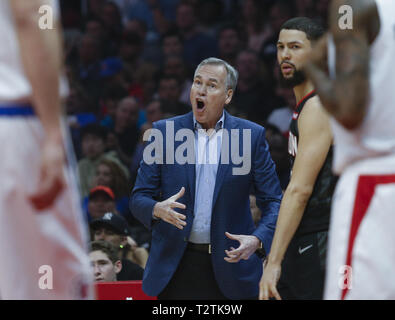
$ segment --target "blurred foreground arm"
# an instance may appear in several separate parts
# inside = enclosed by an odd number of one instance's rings
[[[31,198],[32,204],[39,210],[45,209],[51,205],[62,190],[64,182],[63,171],[65,159],[65,155],[61,132],[60,119],[61,106],[59,92],[59,76],[62,63],[61,44],[59,33],[59,26],[55,25],[54,29],[47,29],[43,30],[39,28],[39,20],[40,16],[39,9],[41,5],[50,5],[51,1],[37,0],[13,0],[9,2],[14,17],[17,35],[19,42],[21,57],[25,73],[32,88],[31,101],[44,129],[46,135],[41,153],[42,157],[40,172],[41,176],[39,189]]]
[[[309,64],[306,65],[305,71],[314,84],[317,92],[326,110],[335,117],[335,119],[347,129],[351,130],[359,126],[363,122],[367,107],[369,88],[369,34],[368,30],[370,18],[374,13],[372,9],[373,0],[333,0],[330,6],[329,21],[331,33],[335,47],[336,57],[336,74],[334,79],[329,79],[326,70],[327,38],[322,39],[314,50]],[[353,25],[351,29],[340,28],[339,23],[339,7],[346,5],[352,8]]]

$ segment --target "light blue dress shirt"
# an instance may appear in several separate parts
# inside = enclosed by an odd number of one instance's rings
[[[196,164],[195,168],[196,172],[194,212],[194,218],[189,239],[190,242],[210,244],[210,231],[214,189],[221,150],[222,140],[222,130],[224,122],[224,112],[215,127],[215,130],[204,130],[194,117],[195,139],[195,158]]]

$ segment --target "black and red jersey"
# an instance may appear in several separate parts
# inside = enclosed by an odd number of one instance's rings
[[[321,169],[318,175],[314,186],[313,191],[307,204],[300,224],[296,233],[298,235],[328,230],[331,207],[332,196],[334,191],[337,180],[337,177],[332,172],[333,150],[333,146],[331,146],[322,168]],[[316,95],[314,90],[307,95],[296,105],[291,122],[290,127],[288,150],[290,155],[292,167],[296,156],[299,138],[298,121],[299,116],[302,111],[304,106],[308,100]]]

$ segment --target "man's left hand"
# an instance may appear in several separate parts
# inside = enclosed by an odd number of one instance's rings
[[[230,239],[239,241],[240,245],[237,249],[231,247],[230,250],[225,250],[227,257],[224,258],[224,260],[230,263],[238,263],[241,259],[248,260],[251,255],[258,249],[260,244],[260,240],[256,236],[246,235],[236,235],[225,232],[225,235]]]

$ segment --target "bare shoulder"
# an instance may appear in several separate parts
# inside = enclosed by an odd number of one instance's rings
[[[325,133],[331,136],[330,129],[330,119],[329,115],[322,105],[318,96],[315,96],[307,101],[300,115],[298,120],[298,124],[301,135],[317,136],[317,137]]]
[[[325,110],[322,104],[318,95],[316,95],[307,101],[302,111],[301,116],[307,114],[308,114],[313,118],[317,116],[321,116],[326,118],[330,116],[328,114]]]

